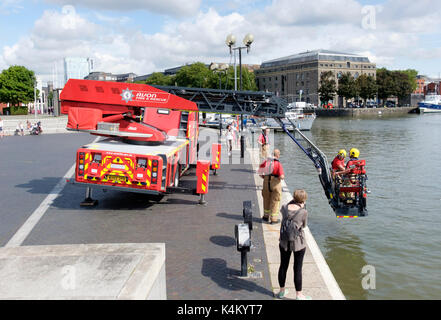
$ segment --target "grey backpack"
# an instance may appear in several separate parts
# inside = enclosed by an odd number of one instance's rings
[[[295,241],[297,238],[302,236],[302,227],[298,227],[293,219],[305,208],[301,208],[294,212],[295,213],[288,214],[288,217],[282,221],[280,232],[280,239],[286,241]]]

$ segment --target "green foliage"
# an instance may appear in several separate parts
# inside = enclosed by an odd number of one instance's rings
[[[17,107],[11,107],[11,111],[10,109],[11,115],[27,115],[28,113],[28,108],[25,106],[21,106]]]
[[[418,76],[418,71],[413,69],[407,69],[407,70],[400,71],[408,76],[408,79],[411,86],[411,92],[413,92],[417,89],[418,85],[416,80],[417,74]]]
[[[212,76],[212,72],[209,69],[203,62],[198,62],[193,64],[182,67],[177,73],[175,79],[177,86],[188,87],[209,88],[210,76]]]
[[[341,78],[338,81],[338,88],[337,93],[338,95],[343,97],[347,100],[357,96],[357,88],[355,80],[351,73],[347,72],[347,73],[342,74]]]
[[[211,70],[202,62],[198,62],[193,64],[182,67],[175,76],[167,76],[159,72],[153,73],[147,80],[137,82],[151,85],[178,86],[184,87],[220,89],[234,90],[234,67],[231,67],[223,72]],[[255,75],[246,68],[242,68],[242,90],[247,91],[256,91],[258,90],[255,79]],[[239,80],[239,68],[237,65],[237,88],[240,89]]]
[[[392,71],[382,68],[377,70],[378,97],[384,101],[385,100],[390,97],[398,97],[399,99],[403,99],[410,94],[416,89],[417,85],[416,81],[416,77],[418,73],[416,70],[410,69],[402,71],[398,70],[396,71]]]
[[[319,83],[319,87],[318,91],[320,98],[321,102],[326,104],[331,100],[333,99],[335,94],[336,94],[336,82],[334,78],[334,73],[331,71],[326,71],[321,74]]]
[[[396,92],[395,81],[393,71],[388,70],[384,68],[380,68],[382,69],[377,69],[376,80],[378,88],[378,96],[380,99],[385,100],[390,97],[394,95]]]
[[[35,77],[34,72],[22,66],[11,66],[10,68],[3,70],[0,76],[0,101],[5,103],[9,103],[15,107],[21,103],[28,103],[34,100],[34,87]],[[38,89],[37,94],[38,96]]]
[[[172,76],[167,76],[160,72],[155,72],[148,78],[144,81],[145,84],[152,85],[157,85],[170,86],[174,84],[174,77]]]
[[[366,101],[368,99],[372,99],[376,96],[378,88],[375,78],[371,76],[365,74],[360,75],[355,81],[357,89],[357,92],[360,97]]]
[[[408,74],[405,73],[400,71],[395,71],[394,74],[395,90],[395,96],[397,96],[400,100],[403,99],[414,91],[412,87],[412,83],[410,79],[409,78]]]

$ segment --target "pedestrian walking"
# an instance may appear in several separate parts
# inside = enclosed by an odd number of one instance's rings
[[[268,158],[261,164],[259,168],[258,173],[263,180],[263,184],[262,193],[264,205],[264,214],[263,219],[274,224],[279,222],[278,218],[280,202],[282,193],[282,184],[281,182],[284,178],[284,172],[283,167],[279,160],[280,154],[280,149],[274,149],[274,158]]]
[[[19,124],[19,128],[21,136],[24,136],[24,127],[22,122],[20,120]]]
[[[268,156],[269,146],[270,146],[269,135],[270,129],[265,126],[262,127],[262,132],[258,139],[258,143],[260,147],[260,154],[261,160],[265,160]]]
[[[230,157],[232,154],[232,147],[234,138],[233,133],[234,133],[231,125],[230,123],[227,127],[226,136],[227,148],[229,153],[228,154]]]
[[[3,130],[4,124],[3,120],[0,118],[0,138],[3,138],[4,136]]]
[[[302,292],[302,271],[303,261],[306,250],[306,243],[304,229],[307,225],[308,212],[305,208],[307,198],[307,194],[305,190],[300,189],[294,191],[293,198],[290,202],[282,206],[281,210],[282,218],[279,243],[280,257],[281,261],[278,273],[278,279],[280,290],[276,297],[283,299],[288,292],[285,288],[286,276],[289,265],[291,254],[293,251],[294,261],[293,269],[294,273],[294,282],[296,293],[296,300],[311,300],[311,297],[305,296]]]

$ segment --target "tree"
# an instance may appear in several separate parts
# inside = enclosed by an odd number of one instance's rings
[[[321,74],[319,83],[319,87],[318,91],[320,98],[321,102],[326,104],[331,100],[333,99],[336,92],[336,82],[334,77],[334,73],[331,71],[326,71]]]
[[[338,81],[338,87],[337,94],[345,98],[346,103],[347,105],[347,100],[348,100],[356,96],[357,96],[357,90],[355,80],[351,73],[348,72],[343,74],[342,75]]]
[[[254,72],[250,72],[247,68],[243,67],[242,68],[242,90],[245,91],[256,91],[258,90],[257,85],[255,80],[255,76]],[[232,65],[228,70],[226,75],[227,87],[228,90],[234,90],[234,68]],[[237,77],[237,90],[240,90],[240,85],[239,72],[240,74],[239,66],[237,66],[237,71],[236,69]]]
[[[358,95],[366,102],[367,99],[372,99],[376,96],[378,89],[375,78],[371,76],[365,74],[360,75],[355,81],[357,87]]]
[[[146,80],[142,82],[149,85],[156,85],[169,86],[174,84],[174,77],[170,76],[167,76],[160,72],[154,72],[151,76],[146,79]]]
[[[397,91],[396,87],[395,78],[393,72],[384,68],[379,68],[381,69],[377,69],[376,76],[376,81],[378,88],[378,98],[380,98],[383,102],[390,97],[395,95]]]
[[[412,91],[410,92],[414,92],[417,89],[418,85],[416,80],[418,73],[418,71],[413,69],[407,69],[407,70],[400,71],[408,76],[408,79],[411,86]]]
[[[7,69],[3,70],[0,76],[0,101],[5,103],[9,103],[13,106],[17,106],[21,103],[28,103],[34,100],[34,84],[36,80],[35,75],[33,71],[29,70],[23,66],[12,66]],[[37,96],[39,93],[37,89]]]
[[[210,77],[214,76],[213,74],[205,64],[201,62],[198,62],[193,64],[182,67],[177,73],[175,79],[177,86],[188,87],[206,88],[210,87],[209,85],[210,81]]]
[[[409,79],[409,75],[407,73],[400,71],[396,71],[394,72],[395,92],[395,96],[398,97],[399,101],[403,100],[411,94],[414,90],[413,88],[411,79]]]

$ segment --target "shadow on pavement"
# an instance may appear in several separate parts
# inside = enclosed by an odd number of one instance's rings
[[[19,188],[28,189],[27,192],[34,194],[49,194],[52,190],[58,183],[60,181],[61,177],[45,177],[41,179],[35,179],[30,181],[26,183],[15,185],[15,188]]]
[[[231,219],[243,222],[243,216],[238,214],[237,214],[219,213],[218,212],[217,216],[228,219]],[[262,219],[260,218],[254,217],[253,216],[252,221],[256,223],[261,223],[262,221]]]
[[[249,280],[245,278],[239,278],[240,274],[239,270],[228,268],[225,260],[218,258],[211,258],[207,259],[203,259],[202,264],[202,268],[201,272],[203,276],[208,277],[213,281],[219,286],[224,289],[231,291],[235,291],[244,290],[251,292],[256,292],[273,298],[273,292],[267,289],[256,284],[253,280]]]
[[[211,238],[210,236],[210,241],[215,244],[224,247],[229,247],[234,246],[236,245],[236,241],[234,238],[227,236],[212,236]]]

